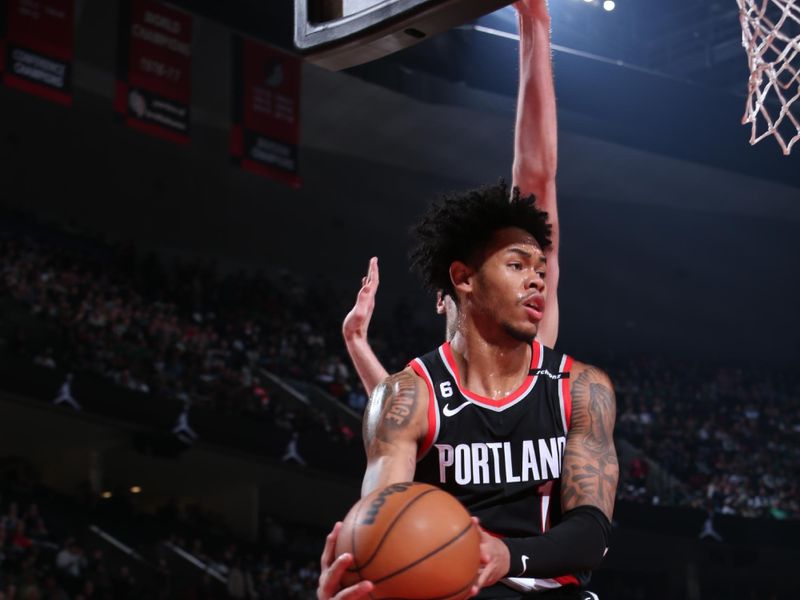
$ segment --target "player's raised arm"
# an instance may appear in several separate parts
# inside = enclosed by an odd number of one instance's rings
[[[613,386],[605,373],[594,367],[577,362],[571,373],[572,416],[563,457],[561,477],[561,501],[563,516],[562,522],[540,536],[525,538],[506,538],[501,541],[484,534],[482,538],[482,548],[490,557],[478,582],[483,587],[492,584],[504,577],[519,578],[550,578],[593,569],[599,565],[607,550],[618,477],[618,463],[613,438],[616,408]]]
[[[557,293],[559,274],[559,224],[556,197],[556,177],[558,152],[556,104],[552,70],[550,34],[550,18],[545,0],[523,0],[515,4],[519,17],[520,44],[519,48],[520,64],[520,80],[515,131],[515,140],[513,174],[513,185],[519,188],[523,196],[532,194],[536,195],[538,208],[547,212],[552,229],[551,236],[552,246],[547,254],[548,266],[547,278],[549,291],[543,317],[537,337],[545,346],[554,347],[557,339],[559,322],[559,313]]]
[[[353,307],[344,319],[342,330],[343,336],[347,350],[362,383],[368,395],[372,395],[375,388],[379,383],[388,377],[388,373],[380,362],[369,344],[367,335],[369,326],[375,305],[375,298],[379,284],[379,273],[377,256],[370,260],[367,274],[362,280],[362,284]]]
[[[377,386],[370,399],[363,423],[363,434],[367,457],[367,466],[362,485],[362,497],[377,489],[393,483],[411,481],[415,473],[418,448],[428,430],[426,417],[429,393],[423,381],[409,368],[389,377]]]

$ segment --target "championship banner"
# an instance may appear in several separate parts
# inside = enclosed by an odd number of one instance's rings
[[[246,170],[299,187],[302,181],[299,176],[298,161],[301,60],[292,55],[235,35],[233,41],[234,74],[233,79],[233,119],[230,141],[230,150],[233,162]]]
[[[71,86],[72,65],[74,53],[74,0],[7,0],[0,3],[4,13],[0,19],[0,72],[6,85],[65,105],[72,105]]]
[[[151,0],[121,0],[118,39],[117,70],[114,110],[128,126],[180,144],[188,143],[190,130],[192,17],[186,14]]]

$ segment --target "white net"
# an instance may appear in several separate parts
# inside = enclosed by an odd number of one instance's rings
[[[786,156],[790,153],[793,145],[800,140],[800,0],[738,0],[743,33],[742,42],[747,53],[751,75],[749,80],[748,95],[743,123],[751,125],[751,144],[755,144],[769,136],[774,136]]]

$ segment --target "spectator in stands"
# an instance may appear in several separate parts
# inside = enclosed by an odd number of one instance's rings
[[[172,596],[172,573],[165,558],[160,558],[158,564],[156,576],[156,588],[158,592],[158,598],[161,600],[169,600]]]
[[[123,565],[118,572],[118,575],[112,579],[113,596],[115,600],[132,600],[137,598],[137,593],[136,582],[131,573],[130,569],[127,565]]]
[[[51,575],[47,575],[44,581],[42,598],[45,600],[70,600],[66,591],[60,587],[55,577]]]
[[[285,545],[287,540],[287,535],[286,531],[282,525],[272,517],[266,517],[264,523],[264,538],[268,548],[272,551],[281,551]],[[270,559],[268,555],[264,555],[262,559],[265,566],[271,565]]]
[[[38,354],[34,357],[33,362],[38,365],[50,369],[55,369],[57,366],[55,361],[53,357],[53,349],[49,347],[42,354]]]
[[[347,400],[348,406],[360,415],[362,415],[367,402],[367,396],[362,385],[359,381],[351,390],[348,395]]]
[[[99,548],[96,548],[91,551],[87,560],[87,565],[85,573],[87,578],[93,582],[96,593],[101,596],[105,596],[109,595],[112,587],[111,580],[103,550]]]
[[[44,521],[39,512],[38,504],[32,503],[28,507],[22,519],[25,522],[26,530],[31,538],[35,540],[42,540],[47,538],[49,534]]]
[[[33,543],[31,539],[26,535],[25,528],[25,520],[19,519],[15,530],[11,537],[11,546],[15,553],[21,555],[27,552],[32,547]]]
[[[298,571],[298,575],[302,581],[311,581],[315,586],[319,576],[319,569],[317,563],[310,561]]]
[[[16,530],[19,519],[19,508],[17,502],[10,502],[6,513],[0,520],[0,528],[4,529],[7,534],[11,534]]]
[[[254,592],[255,590],[254,598],[261,600],[267,600],[275,597],[275,592],[271,581],[270,572],[267,568],[258,570],[254,584]]]
[[[75,600],[91,600],[95,599],[98,595],[96,592],[96,587],[93,581],[87,578],[84,582],[80,592],[75,596]]]
[[[252,385],[252,392],[256,400],[257,405],[261,411],[267,411],[270,406],[270,397],[269,392],[261,383],[260,378],[254,378]]]
[[[57,554],[56,561],[56,567],[62,575],[62,580],[65,588],[69,593],[74,594],[78,592],[82,585],[82,579],[87,562],[82,549],[78,545],[74,539],[70,538],[66,540],[61,551]]]
[[[19,590],[19,597],[23,600],[36,600],[41,598],[42,591],[36,579],[35,573],[30,570],[26,570],[22,576],[23,581]]]
[[[231,598],[238,599],[244,599],[254,596],[253,585],[249,573],[244,570],[240,559],[236,559],[228,572],[228,593]]]
[[[6,538],[7,536],[5,528],[0,527],[0,576],[2,574],[3,565],[6,559],[7,555],[7,542]]]

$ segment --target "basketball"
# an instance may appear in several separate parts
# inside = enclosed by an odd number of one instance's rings
[[[354,561],[342,578],[343,588],[364,580],[370,580],[375,586],[372,596],[375,600],[386,598],[460,600],[466,597],[475,581],[480,563],[480,535],[467,510],[450,494],[432,485],[411,482],[393,484],[373,492],[355,504],[346,516],[337,540],[336,557],[346,552],[353,555]]]

